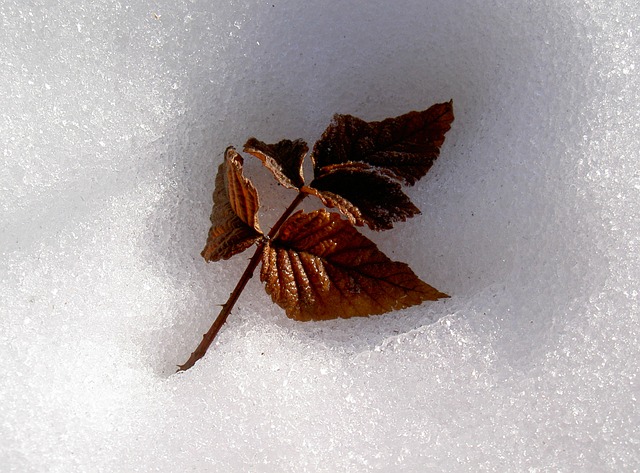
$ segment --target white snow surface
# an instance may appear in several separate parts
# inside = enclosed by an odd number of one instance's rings
[[[0,2],[0,157],[0,361],[0,472],[242,472],[637,471],[640,467],[639,354],[640,206],[640,5],[637,0],[449,1],[247,1],[161,0],[133,2],[50,0]],[[266,141],[303,138],[312,145],[336,113],[349,113],[370,121],[395,116],[453,98],[456,118],[433,170],[408,192],[423,214],[384,233],[366,232],[393,259],[408,262],[421,278],[453,297],[382,316],[315,323],[292,322],[269,298],[254,276],[211,350],[192,370],[172,374],[195,347],[239,278],[251,251],[226,262],[206,264],[199,255],[206,238],[215,173],[227,145],[241,146],[252,135]],[[266,205],[263,222],[273,221],[283,202],[294,197],[276,185],[257,162],[246,160]]]

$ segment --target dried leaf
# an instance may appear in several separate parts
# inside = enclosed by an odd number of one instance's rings
[[[297,212],[283,224],[277,237],[264,246],[262,257],[261,281],[266,282],[266,289],[276,303],[284,308],[289,317],[301,321],[330,319],[340,317],[345,318],[383,313],[419,304],[423,301],[449,297],[420,280],[406,264],[392,261],[378,249],[374,243],[362,235],[348,222],[342,219],[339,214],[318,210],[310,213]]]
[[[274,144],[267,144],[254,138],[250,138],[244,146],[244,151],[249,153],[255,156],[261,160],[266,168],[270,170],[278,182],[285,187],[293,189],[297,189],[304,185],[304,180],[302,168],[303,161],[308,151],[308,147],[304,141],[300,139],[294,141],[288,140],[283,140]]]
[[[201,254],[206,261],[215,261],[226,259],[245,250],[262,237],[262,232],[258,224],[257,213],[259,206],[259,199],[257,191],[251,183],[243,174],[243,158],[230,146],[226,151],[224,160],[218,169],[213,197],[214,204],[210,219],[212,223],[205,247]]]
[[[349,115],[337,115],[314,147],[311,157],[314,167],[314,181],[307,187],[303,187],[301,191],[318,196],[325,205],[337,208],[356,225],[366,224],[374,230],[391,229],[395,221],[404,221],[420,212],[402,190],[398,182],[411,185],[427,173],[439,153],[439,149],[453,120],[452,102],[434,105],[424,112],[411,112],[398,117],[370,123]]]
[[[404,221],[420,212],[401,189],[400,184],[365,163],[347,163],[327,166],[322,176],[314,180],[311,187],[303,187],[301,191],[318,196],[326,206],[336,208],[354,224],[362,226],[366,224],[374,230],[391,229],[395,221]]]
[[[389,118],[380,122],[367,122],[349,115],[336,115],[331,125],[326,129],[321,138],[314,146],[311,158],[314,165],[315,178],[322,176],[325,167],[334,164],[353,162],[363,162],[385,170],[398,180],[406,184],[412,185],[426,174],[439,154],[439,150],[444,141],[444,135],[449,130],[454,117],[451,102],[437,104],[422,112],[415,111],[393,118]]]
[[[391,228],[394,222],[405,220],[420,212],[402,191],[401,184],[413,184],[427,172],[436,158],[453,119],[452,106],[450,102],[436,105],[423,112],[413,112],[380,122],[367,123],[353,116],[337,115],[313,149],[314,181],[308,186],[304,185],[302,162],[309,148],[302,140],[265,144],[252,137],[245,145],[245,150],[260,159],[281,185],[300,191],[265,237],[260,230],[257,219],[259,203],[257,190],[242,173],[243,160],[233,148],[226,149],[224,163],[218,168],[211,219],[212,225],[202,256],[208,261],[230,258],[259,240],[256,250],[230,296],[215,320],[187,361],[178,367],[180,371],[189,369],[206,353],[261,260],[261,278],[274,302],[283,307],[290,318],[303,321],[380,314],[448,296],[420,280],[406,264],[392,261],[352,225],[366,225],[376,230]],[[318,196],[326,206],[336,208],[350,220],[343,220],[339,214],[320,210],[309,213],[299,212],[289,216],[308,194]]]

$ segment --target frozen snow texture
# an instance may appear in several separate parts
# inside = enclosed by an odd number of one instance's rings
[[[640,279],[640,142],[640,7],[637,1],[450,2],[210,1],[96,2],[6,0],[0,4],[0,136],[3,162],[0,172],[0,357],[4,366],[0,389],[0,470],[21,472],[148,471],[408,471],[635,471],[640,464],[638,283]],[[255,135],[264,141],[302,137],[312,144],[336,111],[375,121],[453,98],[457,118],[432,172],[409,192],[424,214],[374,238],[393,258],[408,261],[421,278],[453,296],[450,300],[378,317],[306,324],[292,322],[273,306],[257,281],[250,283],[212,351],[189,372],[171,377],[176,364],[185,360],[236,282],[246,257],[207,266],[199,256],[206,236],[214,175],[225,147]],[[257,166],[252,169],[267,201],[279,192]]]

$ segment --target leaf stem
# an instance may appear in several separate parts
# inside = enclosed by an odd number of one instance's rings
[[[291,203],[271,229],[268,235],[268,239],[271,239],[275,237],[285,221],[293,212],[304,199],[308,195],[305,193],[299,192],[296,197]]]
[[[262,257],[264,247],[268,240],[276,236],[278,231],[285,221],[308,194],[299,192],[296,197],[287,208],[271,229],[267,237],[262,239],[258,244],[255,252],[250,260],[248,265],[226,303],[222,307],[221,311],[207,333],[204,334],[202,340],[196,349],[192,353],[187,361],[183,364],[179,366],[178,372],[185,371],[193,366],[201,358],[205,355],[209,347],[226,321],[232,309],[250,278],[251,279],[256,268]]]

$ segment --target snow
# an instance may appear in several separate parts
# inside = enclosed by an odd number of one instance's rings
[[[0,386],[0,470],[22,472],[148,471],[328,471],[635,471],[640,463],[640,416],[638,401],[640,240],[639,103],[640,8],[635,0],[542,2],[342,2],[156,0],[127,6],[118,2],[5,1],[0,6],[0,135],[2,155],[0,178],[0,357],[5,367]],[[336,112],[376,121],[453,98],[456,119],[432,171],[408,192],[423,214],[387,232],[366,234],[394,259],[408,262],[420,277],[453,298],[382,316],[317,323],[295,323],[270,301],[256,277],[250,282],[212,349],[191,371],[173,375],[204,334],[243,270],[250,252],[223,263],[206,264],[199,255],[205,242],[215,173],[227,145],[241,146],[250,135],[265,141],[302,138],[313,144]],[[284,193],[256,163],[247,165],[265,202],[267,224]]]

